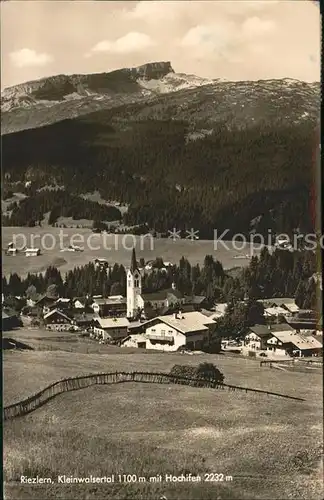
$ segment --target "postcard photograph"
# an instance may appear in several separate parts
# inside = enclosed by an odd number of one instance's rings
[[[321,2],[306,0],[1,1],[1,55],[2,361],[3,495],[6,500],[323,500],[323,361],[321,171]]]

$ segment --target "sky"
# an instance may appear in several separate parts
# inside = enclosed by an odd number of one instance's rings
[[[230,80],[251,80],[281,78],[292,78],[311,82],[320,80],[320,14],[318,6],[310,0],[246,0],[129,1],[28,1],[1,1],[1,88],[56,74],[91,73],[108,72],[118,68],[131,67],[154,61],[170,61],[174,70],[179,73],[193,74],[207,78],[222,78]]]

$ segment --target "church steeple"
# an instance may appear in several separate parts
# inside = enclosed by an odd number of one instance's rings
[[[130,268],[128,269],[127,276],[127,317],[134,318],[138,312],[139,306],[139,301],[141,294],[142,286],[141,279],[141,275],[137,265],[135,250],[133,247]]]
[[[138,270],[136,257],[135,248],[132,249],[131,264],[130,269],[133,274],[135,270]]]

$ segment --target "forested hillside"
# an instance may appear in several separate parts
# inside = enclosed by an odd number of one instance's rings
[[[298,227],[304,231],[312,230],[310,192],[314,191],[316,138],[314,122],[301,121],[292,125],[280,121],[268,125],[262,124],[247,128],[229,128],[225,122],[207,128],[200,124],[200,134],[195,135],[189,120],[162,120],[142,118],[132,121],[128,115],[136,113],[128,108],[117,111],[107,110],[44,127],[3,136],[2,149],[2,163],[6,181],[5,188],[14,190],[16,182],[32,181],[27,211],[23,206],[14,213],[15,224],[28,225],[33,207],[38,214],[40,209],[57,211],[57,206],[64,205],[67,196],[98,190],[104,199],[120,201],[131,205],[124,221],[130,225],[147,223],[150,228],[162,231],[175,227],[184,229],[193,227],[200,231],[200,237],[212,238],[214,229],[248,233],[252,229],[267,233],[268,229],[280,232],[289,232]],[[49,199],[46,208],[35,195],[36,189],[49,184],[63,185],[65,190],[56,193],[55,200]],[[99,215],[87,212],[93,219]],[[53,207],[47,206],[51,200]]]

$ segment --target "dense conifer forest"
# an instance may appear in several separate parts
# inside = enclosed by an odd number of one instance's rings
[[[311,208],[316,171],[314,160],[316,137],[313,122],[302,121],[288,125],[278,120],[275,124],[260,124],[244,128],[230,128],[224,123],[215,124],[197,138],[192,137],[193,128],[190,120],[158,120],[153,117],[129,120],[129,106],[126,111],[121,108],[120,113],[105,110],[37,129],[4,135],[2,145],[2,161],[5,182],[4,189],[14,191],[28,180],[32,182],[26,201],[15,208],[10,217],[4,218],[4,225],[30,225],[46,212],[51,211],[50,221],[54,222],[59,215],[70,215],[77,218],[112,220],[119,218],[117,212],[77,198],[80,194],[99,191],[104,200],[115,200],[130,205],[123,222],[128,225],[147,224],[150,229],[162,232],[174,227],[185,230],[193,227],[200,232],[200,238],[211,239],[215,228],[221,231],[229,229],[228,237],[238,231],[246,234],[254,230],[266,234],[268,230],[290,233],[296,228],[303,232],[313,231],[314,225]],[[43,194],[36,191],[47,185],[64,186],[64,190]],[[204,130],[204,121],[194,127]]]
[[[216,302],[226,302],[232,305],[248,298],[251,302],[261,298],[282,297],[294,297],[298,307],[305,309],[315,309],[319,308],[320,292],[319,285],[313,275],[319,270],[315,253],[309,251],[299,252],[291,252],[283,250],[277,250],[271,254],[265,247],[259,257],[253,257],[248,268],[241,270],[234,278],[230,272],[225,272],[220,262],[207,255],[203,266],[193,265],[183,256],[178,265],[166,271],[161,268],[162,259],[157,259],[154,272],[144,275],[142,286],[142,292],[147,293],[171,287],[173,281],[182,293],[186,295],[204,295],[211,306]],[[51,286],[55,285],[57,294],[64,297],[83,297],[100,294],[105,297],[110,295],[121,294],[126,295],[126,274],[125,269],[122,265],[114,264],[108,271],[99,269],[91,263],[83,267],[78,267],[70,271],[63,277],[58,269],[50,266],[44,274],[34,275],[30,274],[24,279],[20,278],[16,273],[12,273],[8,279],[2,278],[2,289],[5,296],[23,296],[30,287],[34,287],[34,293],[44,294]]]

